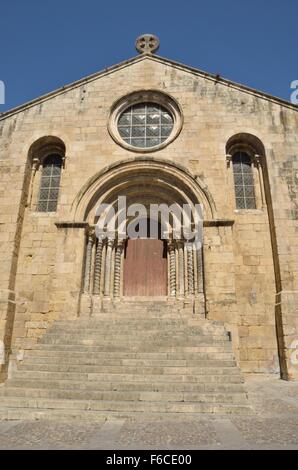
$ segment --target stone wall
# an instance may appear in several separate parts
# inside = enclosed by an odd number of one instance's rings
[[[14,323],[12,348],[15,356],[21,356],[24,349],[30,348],[56,317],[77,316],[84,249],[83,228],[58,228],[56,223],[70,220],[73,209],[72,205],[81,187],[95,174],[107,165],[134,157],[135,153],[117,145],[108,133],[107,124],[111,107],[115,100],[135,90],[156,89],[170,94],[181,106],[184,120],[181,133],[170,145],[156,152],[154,156],[181,164],[194,175],[198,175],[213,197],[216,208],[216,218],[234,221],[232,225],[225,227],[212,226],[205,229],[205,258],[207,306],[209,318],[223,320],[232,333],[234,348],[242,368],[247,372],[277,372],[279,368],[275,329],[276,322],[279,333],[279,347],[281,359],[286,358],[288,370],[284,367],[284,377],[298,377],[298,366],[291,363],[293,341],[298,338],[297,291],[297,197],[295,191],[297,180],[297,141],[298,116],[297,109],[237,87],[169,63],[163,63],[161,59],[140,57],[134,61],[80,83],[75,86],[0,119],[0,171],[2,186],[0,194],[1,280],[0,351],[2,363],[6,362],[11,346],[11,328]],[[230,137],[244,132],[256,135],[262,142],[266,152],[264,167],[264,185],[267,195],[265,204],[255,211],[235,212],[233,181],[226,159],[226,144]],[[26,208],[31,163],[27,161],[29,149],[37,139],[51,135],[60,138],[66,145],[66,164],[62,172],[61,189],[57,214],[42,214],[34,212],[34,202]],[[37,193],[38,173],[34,183],[33,200]]]

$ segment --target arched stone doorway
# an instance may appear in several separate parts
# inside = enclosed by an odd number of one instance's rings
[[[170,216],[169,222],[160,230],[168,235],[164,241],[160,235],[152,241],[146,238],[134,240],[128,233],[119,226],[119,219],[126,223],[130,221],[131,214],[123,214],[123,207],[119,207],[119,196],[125,197],[127,208],[141,203],[146,210],[146,217],[150,212],[150,207],[164,205],[168,207],[175,203],[181,207],[186,204],[193,208],[200,203],[204,209],[204,216],[209,220],[214,218],[215,209],[207,189],[186,170],[174,163],[150,158],[138,158],[115,164],[92,178],[82,189],[73,205],[74,219],[86,220],[86,252],[83,273],[83,293],[104,299],[114,301],[126,296],[131,297],[154,297],[162,295],[175,301],[190,301],[196,304],[204,304],[203,265],[203,256],[202,249],[197,250],[194,245],[183,238],[173,238],[174,216]],[[100,238],[96,237],[96,228],[101,218],[96,210],[101,203],[113,208],[118,223],[116,237],[107,227]],[[157,216],[155,223],[161,223]]]

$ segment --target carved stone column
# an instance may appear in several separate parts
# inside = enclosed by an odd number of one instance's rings
[[[199,294],[203,294],[204,292],[204,287],[203,268],[203,260],[202,247],[200,247],[200,248],[196,250],[197,256],[197,293]]]
[[[188,265],[187,260],[188,262],[187,255],[187,248],[185,242],[184,243],[183,247],[184,257],[184,296],[185,298],[188,297],[189,292],[188,289]]]
[[[112,255],[112,251],[114,243],[114,239],[108,239],[107,244],[106,255],[105,264],[105,268],[104,289],[104,294],[105,298],[110,296],[111,286],[111,269]]]
[[[122,253],[125,240],[117,240],[117,242],[115,254],[114,277],[114,297],[118,298],[120,295],[121,283]]]
[[[170,296],[175,298],[176,294],[176,262],[175,247],[174,243],[171,239],[168,244],[169,261],[170,271]]]
[[[40,165],[40,159],[38,158],[34,158],[32,162],[31,175],[29,190],[28,195],[27,206],[31,207],[32,203],[34,185],[34,181],[36,173]]]
[[[91,273],[92,251],[94,243],[94,231],[90,229],[87,235],[87,244],[85,261],[84,282],[84,291],[85,293],[89,293],[90,289]]]
[[[206,304],[204,288],[204,278],[203,255],[203,251],[202,245],[201,247],[197,249],[195,254],[196,256],[196,263],[197,277],[196,290],[195,295],[196,299],[195,304],[196,302],[196,312],[197,312],[204,317],[206,316]]]
[[[178,251],[178,292],[180,296],[184,296],[185,291],[184,288],[184,243],[182,240],[178,240],[180,241],[177,241]]]
[[[187,255],[187,274],[188,290],[188,294],[192,296],[193,296],[194,292],[194,268],[193,253],[193,249],[192,244],[188,244],[186,245]]]
[[[257,188],[257,193],[259,193],[260,201],[259,207],[260,206],[263,210],[266,205],[266,199],[264,191],[263,171],[262,170],[262,156],[256,154],[254,157],[255,159],[255,163],[258,179],[258,185],[254,185],[256,186],[255,191]]]
[[[94,294],[100,294],[100,287],[101,277],[102,267],[102,263],[103,243],[104,245],[103,239],[99,238],[97,241],[95,258],[94,277],[94,286],[93,290]]]

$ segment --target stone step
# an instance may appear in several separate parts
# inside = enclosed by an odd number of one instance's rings
[[[111,365],[78,365],[58,363],[51,364],[39,363],[28,363],[26,361],[18,367],[20,371],[36,371],[57,372],[100,373],[121,374],[162,375],[162,374],[169,375],[175,374],[184,375],[210,375],[208,374],[217,375],[230,375],[239,374],[239,371],[237,367],[219,367],[218,365],[213,367],[207,364],[201,367],[171,366],[155,366]]]
[[[114,350],[130,350],[134,347],[140,350],[148,349],[161,348],[195,347],[210,346],[229,344],[228,338],[209,339],[204,337],[200,338],[196,337],[181,337],[183,338],[169,337],[165,338],[161,337],[151,338],[151,340],[145,336],[143,338],[127,336],[127,338],[121,336],[115,337],[107,336],[102,339],[98,337],[90,338],[76,338],[71,335],[68,337],[46,335],[40,339],[40,344],[67,345],[75,345],[79,348],[85,345],[101,347],[102,351],[105,347]]]
[[[2,397],[1,402],[2,409],[6,407],[9,408],[29,408],[35,411],[39,409],[44,410],[61,410],[100,411],[114,411],[123,413],[127,412],[132,413],[136,412],[165,413],[203,413],[201,412],[213,413],[217,412],[224,413],[249,413],[251,409],[247,405],[223,403],[175,402],[166,402],[116,401],[86,400],[45,399],[41,398]]]
[[[132,299],[124,298],[120,301],[114,301],[112,309],[116,310],[115,309],[119,308],[121,310],[123,309],[121,308],[129,307],[134,309],[141,308],[159,308],[159,307],[164,309],[167,308],[173,308],[173,304],[169,302],[168,302],[167,298],[161,298],[163,299],[155,298],[153,299],[155,300],[149,299],[135,299],[137,298]],[[178,310],[177,306],[175,304],[175,309]]]
[[[224,393],[245,393],[245,391],[243,383],[232,383],[210,382],[205,381],[204,383],[196,382],[157,382],[153,383],[147,382],[143,383],[138,381],[127,382],[123,381],[118,382],[90,381],[61,380],[20,379],[12,378],[7,383],[8,388],[27,388],[31,389],[36,388],[67,390],[108,391],[149,391],[172,392],[188,392],[207,393],[211,392]]]
[[[214,344],[210,343],[199,346],[165,346],[161,345],[161,346],[154,345],[158,353],[164,352],[165,354],[172,353],[176,354],[176,352],[185,354],[190,353],[202,353],[200,352],[216,353],[231,352],[231,346],[230,342],[223,342],[222,344],[214,346]],[[127,347],[123,347],[110,343],[112,344],[98,345],[79,345],[79,351],[98,352],[112,352],[137,353],[148,353],[152,352],[153,346],[152,344],[144,344]],[[70,344],[37,343],[33,348],[41,350],[70,351],[78,352],[78,343]]]
[[[95,315],[93,315],[74,317],[71,320],[57,319],[54,324],[65,326],[70,321],[73,323],[78,322],[86,325],[90,323],[95,324],[102,321],[106,322],[109,321],[129,321],[133,322],[138,319],[145,322],[155,320],[162,323],[181,322],[186,323],[194,319],[201,323],[208,323],[210,320],[194,315],[187,315],[178,313],[172,310],[167,311],[161,310],[160,311],[156,310],[151,312],[145,311],[132,310],[128,312],[123,310],[123,312],[118,312],[98,313]],[[221,325],[218,322],[217,325]]]
[[[106,321],[110,320],[113,322],[117,322],[121,321],[126,320],[128,324],[142,324],[147,322],[164,324],[168,322],[178,322],[180,321],[185,324],[187,323],[187,317],[182,316],[178,316],[174,313],[165,313],[161,311],[160,313],[154,311],[154,315],[142,312],[136,314],[135,312],[119,314],[112,314],[114,315],[106,314],[97,314],[99,315],[89,317],[90,322],[98,323],[102,321]],[[84,321],[80,318],[71,321],[77,322]]]
[[[139,391],[96,391],[76,390],[72,389],[68,390],[31,388],[19,388],[7,387],[0,392],[1,398],[6,397],[38,398],[78,400],[92,400],[115,401],[128,401],[163,402],[180,402],[223,403],[246,404],[247,400],[244,393],[229,393],[231,392],[219,393],[181,392]]]
[[[196,340],[204,342],[217,341],[230,341],[228,334],[197,331],[191,330],[187,331],[183,329],[156,329],[140,330],[124,327],[122,328],[112,329],[95,329],[88,331],[81,329],[71,330],[70,328],[67,332],[63,332],[56,329],[51,330],[45,333],[43,337],[46,338],[56,338],[58,337],[67,341],[72,338],[76,341],[83,339],[94,339],[107,340],[116,337],[118,341],[136,340],[140,342],[144,340],[149,341],[153,341],[156,339],[162,339],[167,340],[172,338],[178,341],[183,339]]]
[[[168,301],[166,297],[161,299],[157,298],[151,299],[150,298],[144,299],[145,298],[139,299],[135,298],[131,300],[125,297],[121,301],[115,301],[113,304],[113,309],[117,308],[118,307],[121,309],[126,306],[130,306],[134,308],[141,307],[152,307],[156,308],[159,306],[163,308],[169,307],[170,308],[172,307],[172,303]]]
[[[149,307],[139,306],[135,307],[122,304],[121,307],[110,310],[104,309],[94,308],[89,316],[95,318],[106,315],[114,316],[131,315],[146,315],[151,316],[170,315],[178,317],[185,317],[195,315],[191,309],[177,309],[170,306],[165,307],[161,306],[147,306]]]
[[[132,327],[129,325],[114,325],[107,326],[101,325],[97,325],[92,328],[85,328],[79,324],[73,327],[73,325],[66,329],[57,326],[49,329],[46,333],[48,335],[72,335],[70,334],[78,335],[106,335],[112,333],[122,336],[130,336],[133,334],[144,335],[153,336],[161,334],[165,335],[192,336],[203,336],[214,337],[221,336],[225,337],[229,334],[218,329],[211,329],[206,327],[183,325],[179,326],[176,325],[169,327],[169,325],[162,325],[163,330],[161,330],[161,326],[151,325],[144,326],[143,328]]]
[[[193,317],[182,315],[178,315],[173,312],[165,312],[161,311],[160,313],[149,314],[148,312],[142,314],[141,312],[121,313],[114,314],[112,313],[97,314],[96,316],[76,317],[69,320],[55,320],[54,325],[59,327],[62,326],[63,328],[70,325],[80,324],[83,326],[95,325],[102,323],[109,323],[113,324],[124,323],[138,324],[154,323],[156,322],[162,324],[187,324],[193,320]],[[194,321],[200,325],[209,324],[213,324],[208,320],[199,318]],[[222,326],[219,322],[215,326]]]
[[[92,313],[91,311],[91,316],[104,315],[106,314],[111,315],[122,315],[123,313],[128,314],[130,313],[135,314],[139,314],[146,313],[149,315],[159,314],[162,312],[165,314],[170,313],[179,316],[185,315],[186,311],[182,309],[179,310],[171,308],[171,306],[146,306],[142,305],[136,306],[128,305],[123,303],[117,308],[112,309],[114,310],[103,308],[101,309],[97,307],[93,308]],[[187,314],[189,314],[188,310]]]
[[[109,416],[153,415],[195,413],[249,413],[243,378],[236,364],[228,334],[221,323],[180,311],[163,301],[133,302],[117,303],[113,310],[71,320],[56,320],[30,352],[25,350],[25,356],[11,372],[11,377],[0,390],[0,419],[16,419],[21,416],[25,419],[50,419],[60,416],[99,421]]]
[[[122,331],[124,328],[124,331],[143,331],[146,327],[149,331],[154,330],[159,331],[160,327],[165,328],[165,330],[169,329],[178,330],[186,328],[188,325],[183,322],[160,322],[162,321],[154,322],[149,321],[139,322],[129,322],[121,320],[112,322],[106,321],[102,321],[95,323],[87,325],[77,321],[69,323],[68,327],[60,325],[55,324],[51,327],[50,331],[57,332],[78,332],[80,331],[88,334],[89,333],[100,331]],[[205,333],[207,327],[201,326],[197,326]]]
[[[225,373],[216,374],[211,371],[206,375],[207,368],[200,374],[193,375],[181,374],[151,374],[147,373],[146,375],[129,373],[107,373],[75,372],[47,371],[43,370],[41,371],[23,370],[19,369],[14,372],[14,378],[26,380],[60,380],[84,381],[121,382],[141,382],[145,383],[150,382],[154,383],[165,382],[195,383],[199,382],[202,383],[206,382],[211,383],[215,382],[224,383],[243,383],[243,379],[239,372],[231,374],[223,374]]]
[[[164,316],[156,317],[150,317],[146,316],[142,317],[136,316],[132,318],[125,316],[120,316],[116,317],[106,315],[102,317],[90,317],[87,319],[79,318],[67,321],[56,320],[52,327],[64,330],[71,328],[82,328],[91,329],[104,326],[110,327],[119,326],[133,326],[138,329],[154,325],[159,326],[188,326],[220,331],[224,332],[225,330],[222,324],[210,322],[209,320],[196,319],[185,317],[173,317],[167,318]]]
[[[182,420],[185,421],[185,413],[181,412],[176,413],[170,412],[156,412],[136,411],[132,412],[122,411],[100,411],[84,410],[50,409],[24,408],[4,407],[0,409],[0,420],[11,420],[15,421],[17,420],[30,421],[43,420],[59,422],[72,421],[102,423],[109,419],[128,419],[141,417],[145,421],[150,421],[154,415],[154,419],[162,420],[166,419],[178,422]],[[224,407],[219,404],[213,404],[212,408],[205,404],[201,404],[200,411],[195,411],[198,416],[202,414],[212,419],[215,413],[219,416],[224,417],[231,414],[240,415],[249,415],[252,411],[248,406],[230,405],[225,404]]]
[[[133,338],[128,336],[126,340],[123,337],[112,335],[101,338],[97,336],[87,336],[78,338],[72,335],[66,338],[58,337],[60,336],[45,335],[41,341],[37,344],[44,345],[66,345],[76,345],[79,351],[81,346],[94,346],[101,347],[101,351],[106,346],[119,346],[123,352],[123,347],[133,351],[139,347],[141,352],[145,346],[147,349],[151,344],[151,350],[156,346],[158,352],[160,348],[166,349],[175,347],[200,347],[217,346],[221,347],[227,344],[230,346],[228,339],[210,339],[207,337],[186,337],[178,338],[173,336],[166,337],[158,336],[150,338],[146,337],[137,337]]]
[[[106,366],[138,366],[161,367],[214,367],[218,366],[225,367],[231,367],[236,366],[235,360],[211,359],[202,359],[201,361],[199,356],[197,360],[181,359],[158,359],[120,358],[108,358],[102,357],[102,359],[97,358],[79,357],[61,357],[57,360],[57,356],[48,357],[36,356],[32,355],[26,358],[26,364],[38,364],[42,366],[45,364],[56,364],[56,363],[68,365],[88,365],[93,366],[97,365]]]
[[[187,316],[191,317],[190,314],[181,313],[169,308],[168,310],[160,309],[132,309],[124,308],[118,311],[100,312],[93,313],[91,316],[89,315],[84,316],[83,313],[79,318],[89,318],[93,320],[112,318],[141,318],[169,318],[173,318],[180,319],[187,318]]]
[[[154,323],[156,322],[162,324],[187,324],[192,321],[192,317],[184,316],[169,312],[169,313],[160,312],[160,314],[156,315],[146,313],[142,314],[134,312],[129,313],[131,314],[109,314],[111,313],[98,314],[95,316],[77,317],[67,320],[56,320],[53,324],[54,326],[63,327],[63,328],[70,324],[73,325],[80,324],[87,327],[91,325],[95,326],[102,323],[120,324],[118,323],[138,324]],[[208,324],[210,320],[203,319],[199,319],[195,322],[201,325]],[[221,326],[219,323],[217,326]]]
[[[46,362],[50,359],[57,361],[66,360],[75,360],[76,358],[80,360],[97,360],[100,364],[103,360],[110,359],[117,359],[154,360],[184,360],[189,361],[214,360],[215,357],[220,361],[223,360],[234,361],[234,356],[231,351],[225,352],[216,352],[216,357],[213,353],[203,352],[196,353],[186,352],[120,352],[116,351],[112,352],[98,351],[100,352],[79,351],[51,349],[44,349],[35,349],[27,351],[25,357],[26,361],[31,359],[39,357]]]
[[[124,324],[122,325],[97,325],[92,328],[82,327],[79,325],[74,326],[72,325],[68,327],[66,331],[61,327],[54,326],[45,334],[57,335],[62,333],[70,335],[108,335],[112,334],[131,335],[132,331],[140,335],[145,335],[145,333],[149,336],[158,334],[162,331],[167,332],[170,336],[170,333],[182,335],[188,334],[202,336],[208,336],[212,337],[216,336],[229,336],[218,328],[217,330],[205,327],[192,327],[183,325],[180,327],[177,325],[147,325],[142,328],[134,326]]]

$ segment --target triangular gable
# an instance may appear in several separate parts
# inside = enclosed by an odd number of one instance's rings
[[[212,81],[224,86],[238,90],[243,92],[294,110],[298,110],[298,106],[288,101],[255,89],[224,78],[218,75],[203,71],[199,69],[179,63],[179,62],[148,53],[142,54],[107,68],[71,83],[23,104],[5,112],[0,114],[0,121],[14,114],[21,112],[26,109],[32,107],[80,86],[91,82],[99,78],[113,73],[124,68],[144,60],[149,60],[173,67],[183,71]]]

